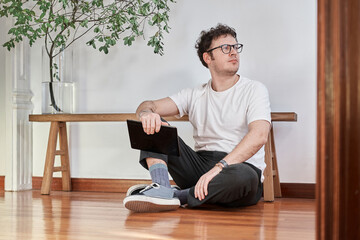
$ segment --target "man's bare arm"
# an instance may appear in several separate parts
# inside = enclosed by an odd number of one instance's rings
[[[171,98],[167,97],[162,99],[151,101],[145,101],[139,105],[136,111],[137,118],[139,118],[143,125],[144,131],[148,134],[153,134],[160,131],[161,125],[164,124],[161,120],[160,116],[173,116],[179,114],[179,111],[176,105]]]
[[[242,140],[235,148],[232,152],[227,155],[224,159],[228,164],[232,164],[244,162],[254,155],[257,151],[258,152],[263,145],[266,144],[268,136],[271,126],[269,122],[265,120],[258,120],[249,124],[249,131]]]
[[[227,155],[224,159],[229,165],[243,162],[247,160],[255,154],[267,141],[267,139],[271,126],[269,122],[265,120],[258,120],[249,124],[249,131],[241,141],[235,148],[232,152]],[[195,186],[194,193],[195,197],[199,199],[199,200],[203,200],[208,193],[208,185],[211,180],[222,170],[216,166],[210,170],[206,173],[200,178]]]

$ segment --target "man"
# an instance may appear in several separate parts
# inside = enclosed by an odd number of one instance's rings
[[[202,31],[196,46],[199,57],[203,65],[209,69],[212,79],[207,83],[193,89],[185,89],[172,96],[154,101],[146,101],[140,104],[136,112],[137,117],[141,120],[144,131],[148,134],[153,134],[160,131],[162,125],[167,125],[161,116],[187,115],[194,128],[195,152],[180,139],[180,157],[168,156],[150,152],[140,151],[140,163],[149,170],[153,183],[148,186],[137,185],[130,188],[124,201],[125,207],[135,212],[152,212],[173,210],[186,203],[188,207],[195,207],[205,203],[222,205],[228,207],[235,207],[252,205],[258,202],[262,194],[263,171],[265,167],[263,147],[267,140],[271,120],[269,99],[266,87],[259,82],[251,80],[237,74],[239,67],[239,54],[244,46],[238,43],[235,30],[225,25],[219,24],[207,31]],[[170,186],[168,171],[179,188]]]

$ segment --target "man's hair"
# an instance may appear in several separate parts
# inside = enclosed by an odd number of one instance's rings
[[[217,39],[218,37],[226,35],[230,35],[236,39],[236,33],[234,29],[226,25],[222,24],[219,23],[215,28],[213,27],[206,31],[205,30],[201,32],[199,37],[196,43],[195,48],[197,49],[197,53],[200,60],[205,67],[208,68],[207,64],[204,60],[203,57],[203,53],[207,51],[210,47],[212,41]]]

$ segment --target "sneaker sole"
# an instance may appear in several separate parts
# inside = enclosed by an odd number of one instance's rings
[[[138,196],[140,195],[132,195],[134,196],[129,196],[125,198],[123,202],[125,207],[130,210],[136,212],[154,212],[169,211],[178,209],[180,205],[180,203],[179,199],[175,198],[171,199],[163,199],[145,196],[144,195]]]

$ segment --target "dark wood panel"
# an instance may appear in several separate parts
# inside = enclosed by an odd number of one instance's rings
[[[5,189],[4,184],[5,186],[5,176],[0,176],[0,190],[4,190]]]
[[[317,239],[321,240],[334,239],[360,239],[360,230],[359,226],[360,218],[360,127],[360,21],[360,0],[318,0],[318,71],[317,81],[318,85],[317,142]]]
[[[115,192],[122,193],[126,192],[129,187],[136,184],[149,184],[152,182],[149,180],[123,179],[100,179],[78,178],[72,178],[71,183],[71,187],[73,191],[103,192]],[[293,183],[281,183],[281,189],[283,197],[288,198],[302,198],[315,199],[315,184]],[[60,191],[62,190],[62,182],[61,178],[53,178],[51,190]],[[33,185],[33,189],[40,189],[41,185],[42,177],[32,177]],[[170,184],[175,184],[172,180]]]
[[[74,191],[102,192],[113,192],[122,193],[126,192],[129,187],[136,184],[149,184],[152,182],[149,180],[123,179],[103,179],[81,178],[71,178],[71,189]],[[62,190],[62,178],[53,178],[51,186],[51,190],[58,191]],[[41,189],[42,177],[32,177],[33,187],[34,190]],[[170,184],[175,184],[172,180]]]
[[[315,185],[317,184],[309,183],[281,183],[281,192],[283,197],[288,198],[300,198],[315,199]]]

